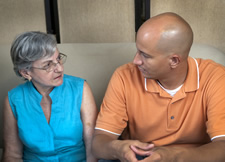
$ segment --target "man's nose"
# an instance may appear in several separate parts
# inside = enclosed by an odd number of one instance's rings
[[[141,65],[142,63],[141,56],[140,58],[140,54],[137,50],[135,57],[134,55],[133,63],[136,65]]]

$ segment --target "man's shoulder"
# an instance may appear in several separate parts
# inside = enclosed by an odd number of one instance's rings
[[[222,64],[217,63],[214,61],[210,59],[197,59],[199,67],[199,70],[202,71],[208,71],[210,73],[213,71],[217,73],[219,70],[220,72],[218,73],[225,73],[225,66],[221,65]]]
[[[197,59],[198,65],[199,77],[200,85],[204,85],[221,86],[222,83],[224,86],[225,76],[225,67],[222,65],[217,63],[212,60],[208,59]]]
[[[128,73],[133,72],[138,70],[137,66],[135,64],[131,63],[126,63],[128,64],[121,65],[121,66],[117,68],[115,72],[120,73]]]

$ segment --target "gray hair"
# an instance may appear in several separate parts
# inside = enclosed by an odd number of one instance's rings
[[[51,57],[55,52],[57,48],[57,42],[54,36],[50,34],[43,33],[43,32],[32,31],[30,32],[26,32],[19,35],[15,39],[12,44],[10,53],[14,68],[14,70],[17,76],[22,77],[19,71],[23,69],[25,69],[29,70],[32,66],[33,62],[45,57]]]

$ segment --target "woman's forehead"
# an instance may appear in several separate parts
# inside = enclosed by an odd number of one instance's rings
[[[43,57],[42,57],[39,59],[35,61],[34,60],[34,64],[39,63],[37,64],[42,63],[43,63],[55,60],[58,56],[59,54],[57,50],[53,55],[47,55]]]

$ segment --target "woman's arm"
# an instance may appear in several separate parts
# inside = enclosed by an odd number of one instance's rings
[[[92,162],[96,161],[97,162],[97,159],[94,157],[92,152],[91,151],[91,145],[94,132],[95,125],[98,111],[96,106],[94,98],[92,94],[92,92],[89,86],[85,81],[84,84],[83,93],[81,109],[81,114],[83,125],[84,130],[83,134],[86,148],[86,152],[87,162]]]
[[[19,138],[18,133],[17,122],[14,116],[11,108],[9,103],[8,96],[5,99],[3,113],[3,140],[4,144],[3,155],[2,161],[5,162],[13,162],[18,161],[16,162],[24,161],[22,160],[23,150],[23,146]]]

